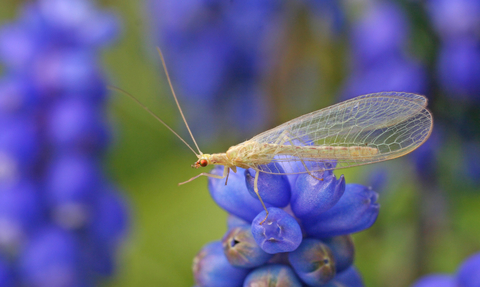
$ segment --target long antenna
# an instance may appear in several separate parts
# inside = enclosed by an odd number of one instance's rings
[[[132,99],[145,110],[156,119],[166,127],[182,141],[195,155],[199,156],[191,146],[179,135],[170,127],[154,113],[147,107],[131,94],[122,89],[119,88],[114,86],[109,85],[107,88],[124,94],[128,96]]]
[[[200,154],[201,155],[203,154],[200,150],[197,143],[194,138],[192,133],[186,120],[183,113],[178,101],[171,82],[168,71],[166,67],[165,61],[162,53],[159,47],[157,47],[157,49],[161,59],[163,67],[165,71],[170,88],[173,95],[178,108],[185,124],[194,143],[196,147]]]

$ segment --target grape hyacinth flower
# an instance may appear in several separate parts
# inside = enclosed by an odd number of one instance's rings
[[[268,218],[261,224],[266,214],[256,194],[252,192],[254,171],[237,168],[237,172],[229,174],[228,185],[221,179],[209,178],[209,191],[215,202],[229,213],[228,230],[221,241],[211,243],[202,249],[194,260],[194,275],[197,286],[223,286],[224,282],[229,282],[228,286],[261,286],[276,282],[277,286],[337,286],[342,283],[348,286],[363,286],[362,278],[353,265],[354,257],[354,245],[349,234],[369,228],[375,221],[379,213],[378,194],[367,187],[356,184],[346,184],[343,176],[336,178],[332,171],[316,172],[315,178],[307,174],[272,175],[261,172],[258,180],[259,192],[266,205],[269,212]],[[224,167],[218,166],[212,170],[212,174],[221,174]],[[301,167],[285,164],[284,170],[291,171]],[[334,163],[324,163],[329,166]]]
[[[455,274],[434,274],[425,276],[416,281],[411,287],[475,287],[480,286],[480,253],[476,253],[465,260],[458,269]]]
[[[384,91],[404,91],[425,95],[427,83],[426,71],[422,64],[406,52],[410,30],[409,23],[406,16],[399,6],[392,1],[373,1],[365,4],[364,12],[360,18],[355,21],[350,33],[350,39],[352,50],[352,62],[351,73],[344,84],[343,98],[349,98],[363,94]]]
[[[441,89],[441,94],[448,98],[451,104],[465,108],[465,112],[475,116],[479,113],[478,108],[480,100],[480,2],[473,0],[430,0],[425,2],[425,7],[432,24],[433,29],[439,37],[440,41],[435,67],[435,74],[438,85]],[[454,120],[448,119],[449,122],[454,122],[455,126],[447,132],[458,133],[462,141],[460,150],[465,159],[463,165],[465,174],[470,177],[471,184],[478,185],[478,165],[475,160],[478,156],[477,148],[472,149],[472,146],[478,145],[478,131],[476,127],[478,121],[475,117],[463,115]]]
[[[432,22],[432,26],[440,37],[441,42],[437,66],[438,83],[446,93],[447,96],[455,100],[472,101],[477,103],[480,102],[480,10],[480,2],[469,0],[431,0],[426,2],[426,7]]]
[[[118,35],[119,23],[115,14],[98,10],[90,0],[40,0],[23,5],[19,19],[0,27],[0,61],[4,67],[4,74],[0,80],[0,286],[94,286],[100,279],[113,275],[115,268],[115,255],[126,231],[128,215],[126,205],[115,186],[111,184],[102,172],[101,161],[110,140],[110,131],[105,117],[106,99],[105,79],[98,59],[100,48],[111,42]]]
[[[184,103],[184,108],[189,117],[196,119],[191,123],[192,129],[196,131],[200,142],[213,141],[220,135],[228,134],[240,138],[252,133],[252,126],[258,132],[264,128],[268,118],[268,110],[265,87],[261,84],[272,68],[276,45],[280,37],[285,6],[281,1],[261,0],[231,1],[205,1],[191,0],[186,2],[172,1],[150,0],[147,4],[154,39],[159,43],[165,55],[172,79],[177,83],[176,88],[181,95],[188,98]],[[242,121],[235,120],[242,117]]]
[[[284,1],[270,0],[214,1],[191,0],[181,1],[148,0],[147,6],[151,29],[155,43],[161,47],[166,59],[177,92],[182,95],[185,112],[192,119],[191,128],[196,131],[199,142],[215,142],[218,138],[232,137],[239,140],[265,130],[271,116],[269,110],[269,98],[273,97],[268,83],[278,66],[278,61],[289,40],[287,26],[302,8],[309,13],[313,29],[320,30],[320,22],[324,20],[331,30],[339,30],[343,22],[343,14],[338,1],[323,1],[307,0],[290,3]]]

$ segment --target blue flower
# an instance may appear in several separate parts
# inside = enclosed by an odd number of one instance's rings
[[[277,253],[295,251],[302,241],[302,231],[299,224],[294,217],[290,215],[282,209],[272,207],[267,209],[269,213],[267,219],[265,211],[260,212],[252,222],[252,234],[257,244],[266,252],[270,254],[275,254]]]
[[[94,286],[101,276],[111,276],[115,270],[115,254],[126,233],[128,222],[127,206],[103,174],[100,161],[108,144],[109,129],[104,118],[106,98],[105,79],[97,57],[100,47],[112,41],[118,31],[118,19],[114,14],[101,12],[89,0],[41,0],[24,5],[19,19],[0,28],[0,58],[5,68],[5,74],[0,80],[0,286]]]
[[[322,242],[326,244],[330,249],[335,260],[335,268],[338,273],[342,272],[347,269],[352,265],[354,261],[355,249],[352,237],[349,235],[345,235],[343,236],[339,236],[327,238],[322,238]]]
[[[0,159],[0,184],[8,184],[16,182],[19,178],[25,175],[32,175],[35,163],[35,159],[38,157],[40,149],[40,141],[38,131],[33,115],[26,114],[18,117],[9,117],[0,121]]]
[[[286,265],[276,264],[272,264],[253,270],[247,277],[243,285],[244,287],[265,286],[277,286],[302,287],[303,285],[296,275],[292,268]]]
[[[284,207],[288,205],[290,201],[291,197],[291,189],[286,175],[276,175],[264,173],[260,173],[258,179],[257,185],[259,194],[264,202],[276,207]],[[250,169],[245,171],[246,186],[251,195],[255,198],[258,198],[254,190],[254,180],[256,172]],[[282,169],[280,172],[284,172]]]
[[[471,256],[464,261],[457,272],[457,281],[460,286],[471,287],[480,286],[480,252]]]
[[[289,261],[296,272],[301,279],[310,286],[321,286],[329,282],[335,277],[336,271],[335,260],[331,251],[330,248],[321,241],[313,238],[305,238],[297,249],[288,254]]]
[[[47,126],[47,134],[52,144],[58,151],[65,152],[73,151],[80,152],[85,151],[94,153],[102,151],[108,145],[108,131],[106,122],[99,110],[99,106],[79,97],[59,100],[52,108],[49,114]]]
[[[454,275],[444,274],[434,274],[425,276],[416,281],[411,287],[454,287],[458,286],[467,287],[475,287],[480,285],[480,253],[476,253],[465,260]]]
[[[433,26],[443,39],[450,41],[455,41],[456,38],[478,36],[480,31],[480,3],[475,0],[429,0],[427,3],[427,10],[432,20]]]
[[[312,236],[323,238],[354,233],[369,228],[376,220],[379,210],[379,205],[377,202],[378,194],[372,190],[359,184],[347,184],[345,188],[345,192],[336,205],[327,211],[319,215],[317,219],[310,218],[306,221],[305,228],[306,233]]]
[[[352,62],[351,73],[344,84],[343,98],[350,98],[359,95],[385,91],[404,91],[422,94],[426,93],[427,81],[426,70],[421,62],[407,54],[406,49],[410,35],[410,27],[405,14],[398,5],[388,1],[386,2],[377,2],[365,5],[364,12],[359,19],[353,24],[350,36],[350,41],[352,48]]]
[[[150,0],[147,5],[154,37],[161,44],[177,93],[189,98],[185,103],[184,108],[191,119],[201,119],[201,121],[195,120],[191,123],[191,128],[197,132],[199,142],[212,141],[226,133],[238,138],[256,131],[261,131],[269,117],[265,88],[262,81],[273,67],[273,56],[276,42],[281,36],[280,28],[285,20],[283,16],[286,6],[283,2],[268,0],[254,0],[223,2],[193,0],[185,2]],[[238,122],[237,118],[245,119]]]
[[[424,276],[413,284],[412,287],[451,287],[456,286],[455,279],[454,277],[450,275],[438,274],[436,274],[432,275]]]
[[[245,170],[241,168],[237,168],[237,173],[230,172],[227,185],[225,185],[225,180],[209,180],[209,190],[212,197],[217,204],[228,212],[246,221],[251,222],[263,208],[259,200],[251,196],[245,183],[245,176],[244,174]],[[213,174],[222,175],[223,171],[223,166],[217,166],[210,172]]]
[[[238,267],[247,268],[257,267],[266,263],[272,256],[272,255],[264,251],[256,242],[252,233],[251,227],[247,225],[230,228],[222,239],[222,243],[225,255],[231,265]]]
[[[249,271],[249,269],[245,268],[235,267],[230,264],[225,255],[223,250],[222,243],[218,241],[209,244],[202,248],[202,249],[197,255],[194,260],[193,269],[195,280],[199,286],[219,287],[230,286],[234,287],[237,286],[242,286],[243,282]]]
[[[72,233],[52,226],[48,226],[38,231],[31,239],[21,254],[19,259],[21,280],[23,284],[34,286],[81,286],[87,283],[87,279],[81,274],[81,263],[80,242]]]
[[[343,98],[350,98],[364,94],[388,91],[405,91],[420,94],[426,93],[427,78],[425,68],[416,60],[400,55],[395,54],[388,57],[380,59],[378,63],[357,70],[353,70],[347,79],[344,85]]]
[[[44,208],[41,201],[38,188],[32,183],[24,180],[10,185],[3,185],[0,189],[0,250],[9,253],[15,254],[23,247],[22,245],[30,236],[35,229],[45,221],[44,214]]]
[[[480,41],[467,38],[457,39],[444,43],[440,50],[437,66],[437,70],[440,86],[446,91],[446,95],[455,100],[472,100],[480,102]]]
[[[335,284],[351,284],[351,286],[364,286],[360,276],[353,266],[355,248],[349,234],[368,228],[374,223],[378,215],[379,207],[377,200],[378,194],[366,187],[356,184],[346,184],[343,175],[338,179],[329,171],[314,173],[315,178],[308,174],[294,175],[279,175],[259,174],[259,193],[266,203],[269,213],[267,217],[256,194],[252,192],[254,171],[237,168],[237,173],[231,172],[226,186],[225,179],[209,178],[209,188],[213,199],[230,214],[228,222],[229,229],[222,240],[224,256],[231,266],[239,267],[245,270],[253,269],[244,282],[245,286],[252,286],[256,283],[273,281],[281,278],[293,286],[299,282],[303,282],[309,286],[335,286]],[[209,274],[199,274],[205,271],[194,268],[197,286],[211,286],[198,281],[205,277],[211,278]],[[302,172],[303,164],[297,166],[293,161],[291,165],[285,164],[285,172]],[[213,252],[212,256],[219,256],[217,251],[209,251],[211,247],[206,247],[195,260],[194,266],[199,266],[197,261],[207,256],[203,252]],[[224,276],[216,275],[225,267],[222,262],[220,267],[204,272],[213,272],[218,280],[225,280]],[[222,174],[224,167],[218,166],[212,170],[212,174]],[[234,269],[234,280],[239,280],[238,270]],[[334,167],[335,163],[325,162],[326,167]]]
[[[361,17],[352,27],[351,34],[351,45],[353,49],[353,55],[358,65],[364,67],[372,65],[380,62],[384,59],[396,54],[400,54],[404,47],[409,35],[409,24],[404,14],[398,5],[388,1],[386,2],[381,2],[369,5],[366,5],[364,14]]]
[[[322,213],[332,208],[340,199],[344,193],[345,189],[345,181],[343,175],[337,180],[331,171],[328,176],[315,172],[314,176],[322,178],[323,176],[323,181],[320,181],[307,174],[303,174],[299,176],[293,189],[293,195],[291,201],[291,207],[296,216],[302,220],[315,219]]]

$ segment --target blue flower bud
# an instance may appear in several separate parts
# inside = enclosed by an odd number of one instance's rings
[[[32,170],[32,168],[38,155],[40,143],[38,136],[37,127],[33,118],[29,117],[25,117],[21,118],[11,118],[5,119],[0,122],[0,164],[2,172],[0,174],[0,183],[5,182],[13,182],[18,179],[20,171],[25,174],[29,174]]]
[[[244,280],[250,270],[250,269],[234,267],[230,264],[225,256],[221,241],[215,241],[203,247],[201,251],[195,256],[193,263],[193,271],[196,284],[205,287],[223,287],[227,286],[238,287],[242,286]]]
[[[336,271],[335,266],[335,260],[333,254],[328,246],[317,239],[311,238],[305,238],[300,246],[294,251],[288,254],[289,261],[297,274],[302,280],[310,286],[322,286],[332,280],[335,276]]]
[[[92,0],[40,0],[23,5],[19,21],[0,27],[0,59],[7,75],[0,80],[0,256],[9,256],[6,264],[0,257],[0,286],[75,287],[93,286],[106,275],[111,275],[114,269],[114,257],[120,238],[125,234],[126,216],[125,206],[107,185],[101,172],[99,160],[108,139],[106,122],[102,115],[106,106],[106,86],[98,59],[97,46],[105,42],[115,34],[112,15],[97,11]]]
[[[246,226],[250,226],[250,223],[242,219],[231,214],[229,214],[227,218],[227,228],[230,229],[237,227]]]
[[[52,162],[47,174],[46,187],[46,192],[47,202],[52,209],[52,213],[54,220],[63,226],[69,228],[78,228],[83,226],[88,221],[90,210],[90,206],[95,196],[101,182],[98,162],[93,158],[81,155],[69,154],[57,158]]]
[[[321,286],[323,287],[336,287],[340,286],[357,287],[362,287],[364,286],[362,278],[360,274],[355,267],[352,266],[346,270],[342,272],[337,274],[337,275],[333,280],[328,283],[324,285]]]
[[[308,174],[303,174],[299,176],[293,189],[291,205],[292,210],[297,217],[302,220],[307,219],[316,219],[322,213],[333,207],[339,200],[342,196],[345,190],[345,180],[343,175],[337,180],[334,175],[328,176],[324,176],[324,174],[316,172],[312,174],[319,178],[323,178],[323,181],[317,179]]]
[[[101,151],[108,143],[108,136],[105,121],[102,119],[97,106],[93,103],[88,102],[83,99],[69,99],[57,101],[50,114],[47,129],[48,136],[58,150],[63,152],[70,151],[83,151],[94,152]]]
[[[480,253],[476,253],[465,260],[462,264],[457,272],[457,282],[458,286],[467,287],[476,287],[480,286]]]
[[[24,284],[28,286],[37,286],[41,287],[54,286],[82,286],[81,283],[85,280],[83,274],[80,273],[80,262],[79,243],[73,234],[55,227],[47,227],[42,229],[39,233],[31,239],[28,245],[20,256],[19,262],[21,275]]]
[[[453,100],[471,100],[479,102],[478,96],[480,92],[480,50],[478,40],[467,38],[465,39],[457,39],[445,43],[441,49],[439,54],[438,67],[439,82],[447,92],[446,95],[450,96]]]
[[[21,182],[16,184],[0,187],[0,246],[6,252],[16,253],[21,245],[28,237],[35,226],[43,221],[43,211],[38,191],[32,184],[25,182]]]
[[[251,268],[259,266],[267,262],[272,256],[261,249],[254,239],[251,230],[250,226],[244,226],[240,227],[236,227],[228,230],[222,240],[225,255],[232,266],[246,268]]]
[[[105,44],[113,40],[118,35],[118,21],[114,15],[110,13],[104,13],[97,11],[95,6],[92,1],[62,0],[42,0],[38,6],[38,15],[49,29],[55,30],[57,37],[67,43],[73,43],[76,45],[83,45],[96,46]],[[72,11],[76,11],[76,15],[72,16]]]
[[[455,41],[462,37],[478,36],[478,20],[480,16],[480,4],[478,1],[464,0],[437,0],[435,1],[427,1],[427,10],[431,18],[433,26],[443,39],[449,41]]]
[[[250,195],[246,186],[244,173],[245,169],[237,168],[237,173],[230,171],[228,181],[228,185],[225,185],[225,179],[221,179],[209,178],[209,191],[211,196],[217,204],[228,212],[246,221],[251,222],[263,208],[259,200],[254,198]],[[221,175],[223,174],[223,166],[216,166],[211,172],[212,174]]]
[[[383,60],[385,56],[391,53],[398,53],[401,49],[407,39],[409,30],[407,19],[399,6],[390,2],[385,2],[372,5],[367,5],[366,11],[361,20],[352,27],[352,46],[354,49],[355,59],[362,62],[362,66],[369,65],[373,62]]]
[[[302,241],[302,231],[296,219],[281,209],[272,207],[273,208],[268,208],[269,214],[267,220],[261,224],[259,223],[264,220],[266,215],[266,211],[263,211],[256,216],[251,225],[253,236],[258,245],[266,252],[272,254],[283,252],[289,252],[294,250],[299,246]]]
[[[4,119],[8,117],[12,117],[14,115],[25,115],[25,113],[31,113],[38,99],[32,90],[31,85],[28,81],[24,79],[17,76],[4,76],[0,81],[0,122]]]
[[[27,64],[32,60],[32,58],[37,51],[38,45],[38,35],[35,35],[20,25],[10,24],[8,25],[4,25],[0,30],[0,61],[8,67],[16,71],[26,68]]]
[[[291,188],[288,180],[286,175],[281,175],[271,174],[260,172],[258,180],[258,191],[264,203],[268,203],[276,207],[284,207],[288,205],[290,201],[291,195]],[[254,190],[254,180],[256,171],[249,169],[245,171],[245,179],[248,190],[252,196],[256,199],[258,199],[258,197]],[[278,169],[279,172],[284,173],[283,169],[277,164],[274,168],[272,163],[266,166],[270,166],[272,168]]]
[[[301,282],[298,278],[293,270],[289,266],[277,264],[267,265],[256,269],[249,274],[245,280],[243,287],[255,287],[259,286],[280,287],[301,287],[303,286]]]
[[[357,184],[347,184],[343,195],[336,205],[329,210],[321,214],[318,218],[304,221],[304,229],[309,236],[322,238],[348,234],[360,231],[369,228],[375,221],[378,215],[379,209],[379,205],[376,201],[378,197],[377,193],[364,186]]]
[[[98,66],[96,59],[91,50],[81,49],[75,49],[63,49],[51,52],[42,56],[42,69],[33,70],[39,90],[43,93],[57,95],[55,94],[74,93],[81,93],[83,94],[96,93],[100,85],[104,85]],[[45,70],[48,70],[48,77],[45,76]],[[100,90],[104,91],[103,86]]]
[[[330,249],[335,259],[335,265],[337,273],[339,273],[347,269],[353,264],[355,255],[355,247],[352,239],[350,235],[342,235],[344,236],[339,236],[328,238],[322,239],[322,242],[326,244]]]
[[[321,162],[305,162],[305,164],[299,161],[295,160],[296,161],[279,161],[277,164],[282,166],[284,170],[287,174],[287,179],[289,180],[292,191],[292,196],[293,194],[297,178],[306,172],[305,167],[306,165],[309,170],[320,170],[323,166],[328,170],[324,171],[322,176],[319,178],[329,177],[333,175],[333,171],[331,169],[335,167],[337,163],[333,160]],[[296,140],[292,141],[297,145],[304,145],[303,142],[306,142],[308,146],[313,144],[308,138],[304,138],[302,142]]]
[[[433,275],[428,275],[421,278],[415,282],[412,286],[413,287],[454,287],[458,286],[454,276],[450,275],[439,274],[435,274]]]

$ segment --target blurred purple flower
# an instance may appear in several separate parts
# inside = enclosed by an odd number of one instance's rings
[[[441,47],[437,65],[437,70],[440,86],[446,91],[446,95],[457,101],[473,100],[480,103],[480,41],[465,38],[446,42]]]
[[[254,0],[225,2],[192,0],[187,3],[183,2],[150,0],[147,7],[156,42],[160,43],[177,90],[182,96],[189,99],[184,101],[186,113],[193,120],[190,127],[195,130],[199,140],[212,142],[222,134],[227,133],[238,138],[242,138],[264,129],[269,114],[266,99],[266,91],[261,82],[272,68],[273,56],[276,50],[275,45],[281,36],[280,28],[284,20],[285,4],[280,2],[271,0]],[[160,12],[164,17],[155,16]],[[245,120],[238,121],[240,117]]]
[[[438,274],[428,275],[421,278],[414,283],[411,287],[455,287],[459,286],[464,287],[475,287],[480,286],[480,253],[476,253],[465,260],[462,264],[457,271],[455,275],[442,274]]]
[[[426,2],[428,11],[435,29],[445,41],[455,41],[456,38],[473,37],[478,37],[480,34],[480,2],[476,0],[430,0]]]
[[[108,128],[104,119],[106,96],[104,76],[98,60],[98,50],[115,38],[118,32],[119,23],[115,14],[100,12],[92,2],[87,0],[41,0],[23,5],[21,16],[14,22],[0,27],[0,61],[4,63],[6,75],[0,81],[0,254],[8,254],[8,261],[0,261],[0,286],[95,286],[100,276],[111,276],[114,272],[116,251],[126,233],[128,212],[124,201],[105,179],[99,163],[108,143]]]
[[[422,94],[426,93],[427,81],[426,70],[420,62],[407,54],[406,49],[410,35],[409,23],[404,13],[396,3],[388,2],[373,2],[365,5],[364,12],[352,27],[350,38],[352,49],[352,62],[351,73],[344,84],[342,98],[351,98],[359,95],[385,91],[402,91]]]
[[[400,54],[405,47],[409,34],[409,23],[404,14],[398,5],[387,1],[383,2],[372,3],[365,6],[365,12],[354,26],[352,26],[351,35],[351,43],[353,50],[353,55],[360,70],[364,67],[367,67],[383,61],[383,59]]]

